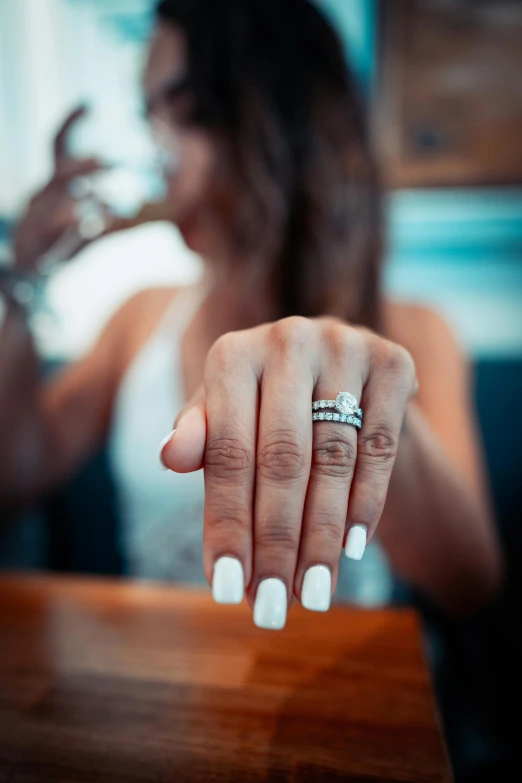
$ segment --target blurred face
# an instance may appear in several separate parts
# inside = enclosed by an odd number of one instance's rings
[[[159,24],[152,42],[144,79],[144,89],[148,115],[157,140],[165,153],[165,169],[168,187],[168,201],[173,222],[178,225],[187,244],[195,251],[204,254],[217,231],[223,231],[226,220],[223,208],[224,196],[228,187],[223,169],[223,156],[219,153],[218,145],[209,132],[190,123],[192,97],[185,83],[189,76],[186,38],[181,30],[171,25]]]

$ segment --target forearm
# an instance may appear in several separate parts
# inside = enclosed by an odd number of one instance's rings
[[[0,506],[6,509],[31,500],[39,481],[39,467],[46,462],[41,458],[44,445],[44,434],[38,407],[40,384],[39,361],[25,315],[18,306],[8,304],[2,296],[3,319],[0,328]]]
[[[379,537],[396,572],[424,592],[447,611],[455,613],[470,611],[479,607],[494,594],[501,580],[501,558],[493,527],[488,501],[458,469],[434,434],[425,418],[415,404],[410,404],[382,520],[379,529]]]

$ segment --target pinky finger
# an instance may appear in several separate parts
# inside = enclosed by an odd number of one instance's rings
[[[362,558],[367,544],[374,535],[383,511],[393,468],[397,454],[402,426],[407,403],[412,393],[412,385],[408,372],[392,372],[378,372],[370,378],[364,392],[365,418],[358,439],[356,468],[352,484],[348,507],[345,553],[348,558],[358,560]]]

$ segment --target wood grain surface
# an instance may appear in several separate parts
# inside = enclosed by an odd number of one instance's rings
[[[408,781],[441,782],[451,779],[423,656],[417,617],[410,611],[366,611],[334,606],[327,614],[311,613],[293,605],[283,632],[262,631],[254,627],[248,605],[228,607],[214,605],[207,591],[121,582],[19,576],[0,579],[0,781],[65,783],[143,781],[256,783],[260,781],[312,783]]]

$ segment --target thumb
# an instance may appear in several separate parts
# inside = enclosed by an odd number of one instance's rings
[[[65,119],[55,135],[54,144],[54,150],[55,164],[59,165],[62,160],[68,158],[69,154],[67,146],[69,137],[71,130],[76,123],[88,113],[88,107],[82,104],[75,108]]]
[[[206,414],[204,388],[201,386],[188,404],[179,414],[174,424],[174,430],[164,440],[160,445],[160,460],[166,468],[178,473],[188,473],[196,471],[202,468],[206,441]]]

